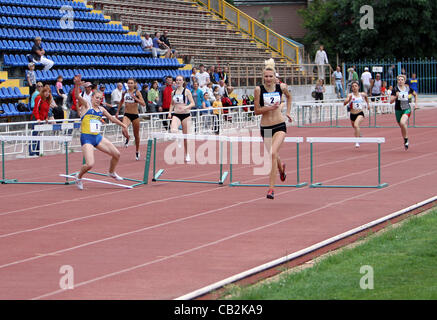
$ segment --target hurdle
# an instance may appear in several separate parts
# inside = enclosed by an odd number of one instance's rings
[[[150,162],[152,147],[152,139],[148,139],[147,143],[146,152],[145,164],[143,176],[142,180],[123,177],[123,181],[126,181],[135,182],[134,184],[130,185],[120,185],[112,183],[108,183],[115,185],[122,186],[126,188],[132,188],[143,185],[148,185],[150,166]],[[87,172],[87,173],[100,176],[105,176],[106,178],[109,174],[90,171]],[[84,180],[88,180],[92,182],[100,182],[100,180],[96,181],[91,179],[87,179],[83,178]]]
[[[228,141],[228,138],[223,136],[209,135],[186,134],[172,133],[156,133],[152,134],[153,142],[153,174],[152,181],[154,182],[158,181],[169,182],[199,183],[208,184],[214,184],[223,185],[228,176],[228,172],[223,170],[223,143]],[[172,140],[180,138],[186,138],[191,139],[197,141],[220,141],[219,159],[219,175],[218,180],[214,181],[189,180],[187,179],[162,179],[160,178],[163,174],[165,170],[160,168],[157,172],[156,169],[156,157],[157,139]]]
[[[74,183],[74,181],[69,181],[69,178],[67,176],[65,182],[21,182],[16,179],[6,179],[5,168],[5,142],[10,141],[28,141],[32,142],[37,141],[42,142],[46,141],[59,142],[63,143],[65,148],[65,175],[69,176],[68,169],[69,171],[68,150],[68,143],[72,141],[72,136],[16,136],[0,135],[2,157],[2,178],[0,181],[1,184],[31,184],[54,185],[58,185],[62,184],[65,185],[69,185]]]
[[[310,143],[310,187],[315,188],[322,188],[320,187],[329,188],[383,188],[389,185],[386,183],[381,183],[381,144],[385,142],[385,138],[380,137],[374,138],[362,138],[340,137],[307,137],[306,141]],[[378,143],[378,154],[377,152],[378,163],[377,170],[378,168],[378,184],[366,186],[362,185],[324,185],[320,182],[314,183],[314,172],[313,159],[314,155],[313,146],[314,143]]]
[[[253,184],[241,183],[238,181],[233,182],[233,174],[232,143],[245,142],[261,142],[263,141],[261,137],[228,137],[230,144],[230,173],[229,178],[230,176],[230,182],[229,186],[234,187],[238,186],[255,187],[268,187],[268,184]],[[284,142],[289,143],[296,143],[296,184],[289,184],[275,185],[275,187],[295,187],[299,188],[307,185],[307,182],[300,182],[300,181],[299,146],[304,141],[303,137],[285,137]]]

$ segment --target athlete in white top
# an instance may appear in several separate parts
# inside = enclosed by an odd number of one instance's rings
[[[366,107],[369,111],[369,103],[368,99],[367,94],[363,92],[359,93],[359,86],[358,82],[354,81],[351,86],[352,93],[349,94],[344,102],[344,105],[349,105],[350,109],[350,116],[351,124],[354,129],[354,137],[361,137],[360,126],[361,123],[364,118],[364,110]],[[358,148],[360,146],[358,142],[354,146]]]
[[[190,112],[191,108],[195,106],[195,104],[190,90],[186,89],[184,85],[184,78],[180,75],[176,77],[176,89],[172,93],[172,98],[168,118],[172,118],[171,122],[170,131],[173,133],[177,133],[180,125],[182,125],[182,130],[183,134],[189,133],[191,128],[191,114]],[[186,163],[191,161],[190,157],[187,151],[187,139],[184,139],[184,154]]]

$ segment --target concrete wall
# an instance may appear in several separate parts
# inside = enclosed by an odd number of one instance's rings
[[[306,4],[287,4],[285,5],[255,5],[251,6],[243,5],[237,6],[238,9],[244,12],[249,15],[253,18],[259,21],[258,12],[265,7],[270,7],[270,17],[272,18],[272,22],[268,27],[276,32],[286,37],[291,37],[291,39],[304,37],[305,31],[301,25],[303,21],[299,15],[298,16],[297,10],[301,9],[306,8]]]

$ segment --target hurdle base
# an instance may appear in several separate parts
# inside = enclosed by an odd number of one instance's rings
[[[14,183],[18,183],[18,180],[16,179],[7,179],[3,180],[0,180],[0,183],[3,184]]]
[[[324,185],[321,183],[314,183],[309,186],[312,188],[379,188],[377,189],[383,188],[388,186],[388,184],[387,183],[383,183],[378,185],[373,186],[369,186],[351,185]]]
[[[125,181],[138,182],[129,186],[133,188],[135,187],[143,185],[147,185],[148,183],[149,182],[135,179],[127,178],[123,177],[123,181]],[[87,173],[96,175],[101,176],[109,177],[108,176],[108,174],[96,172],[90,171],[87,172]],[[74,175],[79,173],[75,173],[71,175]]]
[[[271,185],[265,184],[247,184],[241,183],[237,181],[238,182],[233,182],[228,185],[232,187],[234,186],[238,186],[253,187],[268,187]],[[305,186],[309,184],[305,182],[304,182],[302,183],[301,183],[293,185],[274,185],[274,187],[293,187],[300,188]]]
[[[160,169],[155,175],[152,179],[153,183],[158,181],[163,182],[173,182],[192,183],[212,184],[214,184],[223,185],[228,175],[228,171],[224,172],[219,181],[207,181],[193,180],[173,179],[160,179],[159,177],[163,174],[165,170],[164,169]]]

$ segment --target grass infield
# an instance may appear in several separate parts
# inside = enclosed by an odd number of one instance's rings
[[[341,249],[336,252],[316,261],[313,266],[299,271],[292,269],[279,275],[273,280],[267,280],[255,285],[242,288],[234,285],[227,287],[226,299],[259,300],[323,300],[327,299],[352,300],[393,300],[397,299],[406,300],[422,299],[427,300],[437,300],[437,209],[432,209],[429,213],[407,219],[398,226],[390,226],[382,231],[364,238],[358,245]],[[363,284],[368,289],[362,289]],[[371,278],[373,270],[373,283]]]

